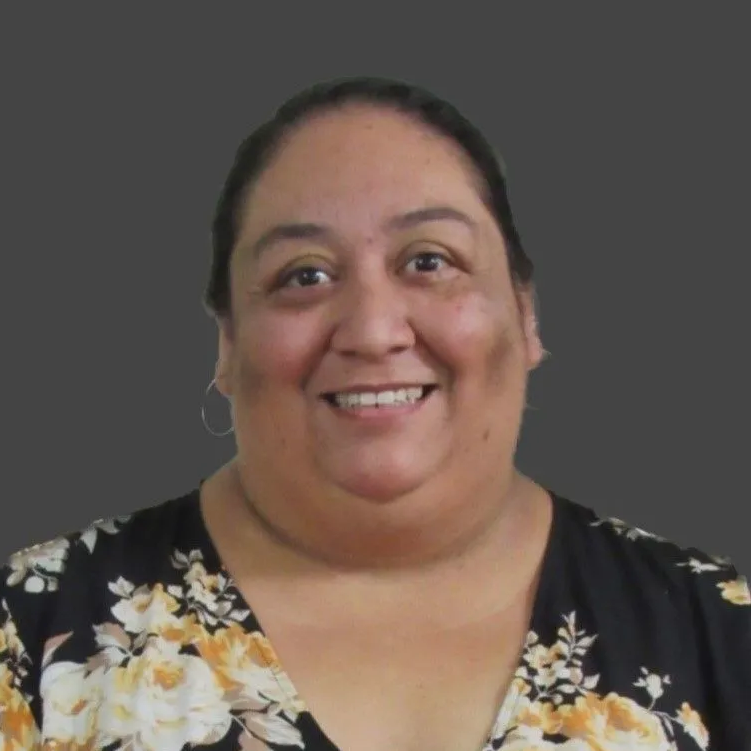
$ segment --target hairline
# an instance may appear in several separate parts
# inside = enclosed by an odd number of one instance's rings
[[[491,217],[506,245],[504,230],[495,214],[491,196],[490,186],[472,156],[458,139],[453,137],[434,124],[422,117],[420,112],[411,110],[397,102],[368,99],[366,94],[342,101],[326,102],[317,105],[311,110],[304,112],[291,122],[283,123],[277,135],[267,147],[260,160],[261,164],[255,174],[247,179],[237,194],[231,217],[234,240],[227,259],[227,271],[229,277],[233,260],[240,236],[242,210],[251,204],[253,190],[296,135],[306,126],[318,118],[322,118],[330,114],[356,108],[382,110],[398,114],[443,140],[451,143],[463,164],[472,185]],[[275,117],[266,123],[274,123]],[[277,116],[283,115],[283,110]]]

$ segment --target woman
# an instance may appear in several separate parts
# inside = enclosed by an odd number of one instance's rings
[[[286,104],[241,145],[218,205],[207,303],[218,324],[219,350],[213,385],[230,401],[237,456],[189,494],[13,555],[2,576],[0,735],[6,748],[84,749],[302,749],[478,751],[482,749],[719,749],[729,751],[751,748],[751,599],[746,582],[729,563],[675,545],[594,513],[547,490],[516,470],[514,460],[529,374],[544,358],[533,305],[532,269],[514,225],[502,174],[484,137],[451,106],[416,88],[381,80],[355,79],[312,87]]]

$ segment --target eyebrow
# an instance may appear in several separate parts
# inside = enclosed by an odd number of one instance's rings
[[[477,227],[477,222],[468,215],[458,209],[448,206],[432,206],[418,209],[394,216],[388,219],[385,224],[387,230],[403,230],[412,228],[428,222],[451,221],[461,223],[474,232]],[[275,225],[261,235],[251,246],[252,255],[257,258],[266,250],[276,243],[286,240],[318,239],[331,237],[334,233],[330,227],[314,223],[286,223]]]

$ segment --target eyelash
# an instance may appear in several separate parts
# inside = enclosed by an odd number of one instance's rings
[[[303,272],[319,272],[326,273],[319,267],[307,265],[309,266],[299,266],[283,274],[279,281],[278,287],[285,288],[293,287],[296,288],[301,288],[311,286],[320,286],[318,285],[307,285],[303,284],[297,285],[290,284],[290,282],[296,278]]]
[[[302,272],[321,272],[331,276],[320,267],[312,265],[304,265],[292,269],[282,274],[276,286],[279,288],[300,288],[321,286],[317,284],[291,284],[290,282],[299,277]],[[451,265],[451,262],[445,254],[437,251],[422,251],[412,255],[405,265],[405,267],[417,260],[428,258],[434,259],[438,259],[441,263]],[[432,269],[424,273],[437,273],[437,269]]]
[[[435,251],[424,251],[413,254],[405,266],[417,260],[427,258],[438,259],[441,263],[450,264],[450,261],[445,254]],[[431,270],[431,274],[436,270]]]

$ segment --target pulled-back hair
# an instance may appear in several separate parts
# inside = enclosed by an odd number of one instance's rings
[[[239,209],[245,195],[278,151],[286,135],[294,128],[315,114],[353,103],[360,103],[386,107],[412,117],[455,142],[470,159],[482,182],[482,199],[496,220],[506,244],[512,280],[521,285],[531,281],[534,266],[522,246],[509,203],[503,169],[491,146],[480,131],[452,105],[420,87],[395,80],[367,77],[357,77],[319,83],[300,92],[280,106],[272,118],[253,131],[240,145],[219,197],[212,223],[212,263],[204,301],[210,312],[219,317],[229,316],[231,307],[229,271],[231,254],[236,241]]]

